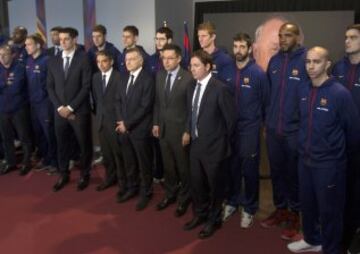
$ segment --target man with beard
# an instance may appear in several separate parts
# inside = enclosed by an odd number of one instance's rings
[[[230,169],[230,188],[227,203],[224,209],[223,220],[225,221],[229,216],[235,212],[240,203],[240,197],[242,178],[244,176],[244,182],[243,209],[241,219],[241,228],[247,228],[252,225],[253,219],[259,205],[259,170],[260,148],[260,129],[264,119],[266,107],[269,95],[269,86],[266,74],[255,62],[250,56],[252,49],[252,41],[248,34],[240,33],[233,38],[233,51],[236,60],[233,65],[233,75],[232,82],[235,95],[237,114],[235,133],[233,145],[234,149]]]
[[[50,32],[51,40],[53,47],[48,48],[47,52],[49,56],[56,56],[61,53],[62,48],[61,50],[60,43],[59,34],[61,30],[61,27],[57,26],[52,28],[51,28]]]
[[[20,62],[21,63],[25,64],[28,55],[25,48],[25,42],[28,32],[26,28],[22,26],[18,26],[13,29],[11,40],[7,43],[11,46],[15,56],[15,60]]]

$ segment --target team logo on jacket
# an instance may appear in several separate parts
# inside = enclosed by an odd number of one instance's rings
[[[35,65],[35,69],[38,70],[40,68],[39,65]]]
[[[320,103],[320,105],[324,107],[325,106],[329,103],[328,102],[326,98],[321,98]]]
[[[14,77],[14,73],[9,73],[9,77]]]
[[[299,75],[299,71],[297,69],[293,69],[292,72],[292,76],[298,76]]]
[[[244,79],[243,80],[245,85],[249,85],[250,79],[248,77],[244,77]]]

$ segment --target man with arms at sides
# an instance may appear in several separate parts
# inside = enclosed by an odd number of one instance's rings
[[[343,213],[345,205],[347,154],[359,146],[359,114],[349,91],[334,78],[329,78],[327,72],[331,64],[328,51],[321,47],[312,47],[306,54],[306,69],[311,81],[300,85],[298,102],[300,109],[299,149],[299,189],[304,238],[287,245],[289,250],[296,253],[303,252],[319,252],[335,254],[344,253],[341,246],[343,225]]]
[[[226,84],[230,84],[231,76],[231,72],[232,58],[223,49],[217,48],[215,44],[216,36],[216,29],[214,24],[210,22],[204,22],[198,26],[197,31],[198,40],[200,45],[203,50],[210,54],[213,60],[213,66],[212,73],[214,77],[220,80]]]
[[[51,28],[50,33],[51,41],[53,46],[47,49],[47,54],[50,56],[56,56],[61,53],[62,50],[60,44],[59,34],[61,30],[61,28],[60,26],[56,26],[56,27]]]
[[[248,34],[240,33],[233,38],[233,51],[235,58],[233,65],[233,88],[235,92],[235,96],[237,113],[233,155],[231,160],[230,173],[230,183],[229,194],[226,205],[224,209],[223,220],[225,221],[230,215],[236,211],[241,202],[241,190],[244,189],[242,201],[243,211],[242,209],[241,224],[241,228],[248,228],[252,225],[254,216],[259,207],[259,172],[260,150],[260,130],[264,121],[265,109],[268,103],[269,95],[269,86],[266,74],[261,68],[250,56],[252,52],[252,40]],[[243,177],[244,179],[244,188],[242,188]]]
[[[96,54],[98,51],[105,50],[111,54],[114,63],[113,64],[113,68],[118,69],[118,66],[117,61],[119,57],[119,55],[121,55],[120,51],[111,43],[106,40],[107,31],[106,27],[100,24],[98,24],[93,28],[92,33],[93,46],[89,49],[87,53],[92,67],[92,72],[94,73],[98,71],[99,71],[96,58]]]
[[[142,46],[138,45],[137,44],[138,39],[139,35],[139,31],[137,27],[132,25],[128,25],[123,28],[122,39],[122,41],[124,45],[123,54],[119,55],[118,62],[118,66],[120,73],[125,74],[129,73],[128,72],[125,61],[125,57],[126,51],[132,48],[138,48],[138,49],[141,53],[144,62],[143,64],[143,68],[146,69],[148,68],[148,60],[149,56]]]
[[[103,157],[103,161],[106,171],[105,179],[97,188],[98,192],[104,190],[117,183],[117,171],[123,171],[123,162],[120,147],[117,141],[117,136],[115,131],[116,123],[116,112],[115,108],[116,102],[116,96],[117,90],[120,84],[120,73],[113,68],[113,61],[112,54],[106,50],[104,51],[98,51],[96,54],[97,64],[100,71],[94,74],[92,82],[92,88],[94,100],[94,104],[96,109],[96,129],[99,134],[99,138]]]
[[[117,122],[116,131],[119,135],[125,165],[124,180],[121,184],[123,189],[119,193],[118,198],[118,202],[124,202],[140,193],[140,197],[136,205],[136,210],[139,211],[145,209],[149,202],[152,196],[152,157],[151,134],[155,85],[153,79],[150,74],[143,69],[143,58],[140,50],[135,47],[126,51],[125,60],[127,69],[129,74],[123,76],[117,93],[116,112]]]
[[[80,191],[86,188],[89,185],[92,154],[91,120],[89,96],[91,85],[91,70],[86,53],[76,47],[77,38],[77,31],[73,28],[69,27],[62,29],[59,36],[61,46],[63,50],[61,55],[49,59],[48,66],[47,85],[49,96],[55,108],[55,131],[57,142],[58,159],[60,176],[53,188],[55,192],[61,190],[70,180],[69,163],[71,154],[69,154],[70,147],[74,142],[69,141],[69,134],[73,132],[80,147],[81,176],[76,187]]]
[[[26,79],[25,68],[23,64],[16,60],[14,55],[10,46],[5,44],[0,47],[0,130],[2,138],[2,144],[4,147],[5,158],[6,162],[3,166],[0,173],[5,174],[13,170],[17,169],[14,144],[14,130],[15,130],[22,144],[23,156],[22,165],[20,169],[20,175],[26,175],[31,169],[31,163],[30,159],[32,146],[31,141],[31,127],[30,114],[28,102],[28,95],[26,89]]]
[[[224,163],[231,154],[231,148],[230,144],[235,125],[235,101],[230,91],[223,83],[212,76],[212,60],[210,55],[206,52],[202,50],[195,51],[191,58],[191,70],[193,78],[197,81],[190,87],[188,97],[188,120],[187,133],[183,137],[183,145],[189,143],[189,133],[191,137],[190,154],[190,170],[191,194],[194,212],[194,217],[184,225],[184,230],[191,230],[202,224],[206,223],[203,228],[199,233],[198,238],[203,239],[212,236],[221,225],[221,212],[224,199],[227,172]]]
[[[164,70],[159,71],[156,77],[156,93],[154,111],[153,128],[152,132],[155,137],[159,138],[164,165],[164,178],[165,196],[157,206],[157,210],[162,210],[178,200],[178,205],[174,215],[178,217],[185,213],[190,202],[190,189],[189,168],[188,147],[182,143],[182,138],[186,130],[187,108],[187,91],[193,82],[192,76],[187,71],[180,67],[181,59],[181,50],[179,46],[172,44],[168,44],[163,47],[162,52],[162,58]]]
[[[298,161],[297,140],[299,125],[299,108],[296,102],[298,87],[302,85],[308,78],[305,68],[305,56],[306,52],[305,48],[300,45],[300,30],[297,24],[291,23],[285,23],[280,27],[279,34],[279,39],[280,51],[271,58],[267,72],[270,84],[270,101],[266,113],[266,138],[273,190],[273,200],[276,210],[267,218],[261,222],[262,227],[267,228],[287,223],[281,234],[281,238],[288,241],[297,235],[300,227],[299,214],[298,183],[298,178],[297,165]]]
[[[346,56],[336,63],[333,69],[332,73],[351,93],[359,113],[360,111],[360,24],[355,24],[347,27],[345,34],[345,48]],[[347,197],[345,210],[344,233],[344,243],[346,247],[349,247],[352,238],[360,240],[360,164],[360,153],[356,154],[352,154],[349,158],[349,164],[347,174]],[[354,235],[357,230],[357,237]],[[359,249],[360,242],[357,243]]]
[[[28,56],[26,63],[27,86],[27,90],[29,98],[31,111],[31,117],[33,129],[35,135],[36,145],[39,149],[42,160],[34,168],[38,170],[49,170],[50,173],[55,173],[57,169],[56,141],[54,129],[54,108],[49,98],[46,88],[47,70],[48,56],[43,49],[44,42],[38,34],[27,36],[25,43]]]

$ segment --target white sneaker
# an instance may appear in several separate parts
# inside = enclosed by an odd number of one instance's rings
[[[240,224],[241,228],[250,228],[253,223],[253,221],[254,215],[252,215],[248,213],[243,210],[242,213],[241,218],[241,222]]]
[[[320,245],[311,245],[307,243],[302,239],[303,240],[296,241],[288,244],[287,247],[290,251],[295,253],[312,252],[318,252],[322,251],[322,246]]]
[[[234,214],[236,210],[236,207],[234,207],[230,205],[225,205],[224,210],[223,208],[223,213],[222,220],[223,222],[227,221],[230,217],[230,216]]]

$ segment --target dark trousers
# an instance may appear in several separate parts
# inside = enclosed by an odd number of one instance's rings
[[[102,153],[103,157],[103,164],[105,168],[106,172],[106,176],[105,181],[110,183],[117,182],[118,174],[123,171],[123,160],[120,145],[117,141],[117,135],[115,131],[115,124],[107,123],[103,123],[99,131],[99,139]]]
[[[180,134],[178,135],[165,135],[164,138],[160,139],[160,144],[164,167],[164,183],[165,193],[168,198],[173,198],[178,197],[178,203],[184,203],[190,201],[190,186],[189,163],[189,153],[187,147],[183,147],[181,143],[182,139],[182,135]]]
[[[276,208],[281,209],[289,208],[293,211],[299,211],[298,182],[298,173],[297,169],[298,163],[297,140],[297,134],[286,136],[278,136],[275,132],[267,130],[266,140],[272,180],[273,194],[273,201]]]
[[[69,174],[69,161],[71,158],[71,146],[74,142],[69,138],[72,132],[74,133],[77,141],[80,147],[80,160],[82,169],[81,174],[82,177],[89,177],[90,173],[92,157],[93,148],[92,147],[91,124],[91,114],[77,114],[74,120],[70,120],[62,118],[56,111],[55,113],[55,131],[57,143],[58,159],[60,173],[64,175]]]
[[[260,159],[259,132],[255,133],[249,133],[246,135],[236,134],[236,143],[234,146],[234,151],[230,162],[229,193],[229,197],[226,204],[236,207],[241,204],[246,212],[250,214],[254,214],[257,212],[259,205],[259,165]],[[244,189],[242,184],[244,178]]]
[[[43,164],[47,165],[51,165],[57,168],[56,140],[54,126],[54,110],[52,105],[50,101],[47,99],[39,103],[35,103],[31,104],[31,114],[32,124],[36,139],[36,144],[40,151],[40,153],[43,158]]]
[[[30,116],[29,105],[25,105],[17,111],[12,113],[0,113],[0,129],[3,143],[5,159],[7,164],[11,166],[16,166],[16,161],[14,143],[15,135],[14,128],[19,138],[22,144],[23,156],[22,165],[30,165],[31,161],[30,162],[32,148],[31,137],[31,123]]]
[[[328,254],[338,254],[342,253],[341,246],[343,227],[343,214],[345,201],[346,181],[346,166],[344,162],[334,162],[334,167],[324,168],[316,168],[308,166],[304,163],[304,159],[300,157],[299,164],[299,183],[301,210],[304,236],[304,240],[308,243],[314,245],[322,245],[323,253]]]
[[[157,138],[151,138],[153,151],[153,170],[152,174],[154,178],[161,179],[164,177],[164,168],[162,155],[160,146],[159,141]]]
[[[227,174],[224,167],[224,161],[211,161],[201,158],[201,156],[193,154],[190,150],[190,171],[191,193],[194,211],[195,215],[200,217],[207,218],[209,224],[220,222],[221,218],[222,205],[225,195],[225,189],[224,187]]]
[[[140,191],[140,195],[147,196],[152,195],[152,166],[153,156],[152,146],[150,138],[137,139],[131,137],[127,134],[120,134],[119,139],[121,144],[123,156],[124,160],[125,172],[122,173],[123,177],[123,186],[126,186],[126,191]]]

